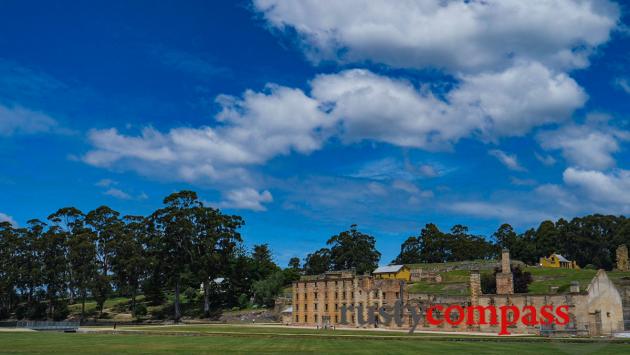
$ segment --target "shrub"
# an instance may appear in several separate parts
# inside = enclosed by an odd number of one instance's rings
[[[148,313],[147,307],[143,304],[139,303],[141,304],[136,304],[135,310],[133,315],[135,316],[133,317],[139,318],[143,316],[146,316]]]
[[[190,287],[188,287],[184,292],[185,297],[187,298],[189,302],[193,302],[197,299],[198,295],[198,293],[197,289]]]
[[[53,320],[58,321],[64,320],[68,317],[69,313],[70,313],[66,302],[59,302],[55,305],[53,313]]]

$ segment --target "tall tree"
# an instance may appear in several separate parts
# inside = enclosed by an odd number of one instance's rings
[[[371,272],[377,267],[381,254],[375,249],[375,237],[368,235],[357,230],[357,225],[352,224],[349,231],[344,231],[337,235],[331,237],[327,242],[330,247],[331,254],[332,268],[336,270],[350,269],[354,268],[359,273]]]
[[[9,222],[4,221],[0,223],[0,313],[7,316],[11,312],[16,300],[16,285],[18,284],[19,270],[16,266],[14,261],[19,253],[19,242],[17,232]]]
[[[48,218],[54,225],[56,227],[49,231],[56,233],[61,241],[64,252],[64,258],[67,264],[65,268],[67,282],[66,287],[70,295],[70,302],[73,303],[76,297],[76,282],[75,271],[70,263],[70,251],[68,242],[73,235],[81,233],[84,227],[84,214],[76,208],[72,207],[64,207],[51,214]]]
[[[239,216],[224,215],[217,209],[201,206],[197,207],[197,214],[196,237],[194,243],[195,253],[193,258],[198,277],[202,280],[204,295],[204,314],[207,318],[210,314],[210,280],[220,276],[226,276],[229,259],[237,245],[241,241],[241,237],[237,230],[243,225],[243,221]]]
[[[41,239],[43,236],[45,224],[37,219],[27,221],[27,226],[22,233],[23,237],[23,249],[19,263],[21,272],[21,279],[27,294],[27,303],[30,307],[34,300],[34,295],[35,291],[41,284],[41,275],[42,269],[41,256],[41,252],[39,248]]]
[[[414,237],[413,236],[406,239],[401,245],[401,250],[399,254],[393,261],[393,263],[398,264],[411,264],[420,263],[423,261],[422,256],[422,246],[420,238]]]
[[[304,268],[305,274],[310,275],[321,274],[331,269],[331,254],[330,249],[326,248],[321,248],[315,252],[306,256],[304,263]]]
[[[293,257],[289,260],[288,267],[295,270],[300,270],[300,259],[297,257]]]
[[[193,191],[181,191],[167,196],[164,200],[165,207],[154,212],[151,218],[156,227],[154,231],[158,234],[161,262],[165,264],[165,269],[168,280],[175,290],[174,311],[174,318],[177,323],[182,316],[180,297],[184,273],[190,273],[194,254],[194,237],[196,230],[197,209],[202,205]]]
[[[147,272],[147,264],[146,251],[145,247],[147,230],[147,223],[144,217],[138,216],[124,216],[126,222],[121,233],[119,233],[117,238],[111,240],[111,248],[113,255],[111,259],[111,270],[113,271],[115,282],[119,289],[131,295],[132,300],[131,307],[132,314],[135,314],[137,294],[139,290],[141,281]]]
[[[269,248],[268,244],[261,244],[259,245],[254,245],[252,254],[253,274],[252,276],[254,281],[262,280],[265,279],[275,272],[281,270],[273,261],[271,250]]]
[[[94,242],[94,236],[91,231],[85,228],[75,228],[74,233],[69,236],[67,242],[69,251],[68,254],[69,264],[73,272],[73,285],[77,288],[81,301],[81,319],[85,319],[85,304],[88,293],[95,278],[97,273],[96,256],[96,250]]]
[[[66,242],[63,233],[59,231],[60,227],[56,226],[51,226],[44,234],[40,242],[40,246],[42,266],[42,283],[47,295],[48,305],[48,317],[52,319],[58,297],[64,293],[68,266],[66,259],[65,246]]]
[[[106,206],[101,206],[86,215],[85,220],[86,224],[91,226],[96,236],[95,238],[100,272],[103,276],[108,277],[111,266],[113,255],[113,243],[122,232],[123,224],[119,217],[119,213]]]

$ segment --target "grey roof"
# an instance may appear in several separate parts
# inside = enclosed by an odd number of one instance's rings
[[[393,273],[398,272],[402,269],[404,265],[389,265],[387,266],[382,266],[373,271],[374,274],[383,273]]]
[[[570,262],[570,261],[566,259],[566,258],[559,254],[555,254],[559,261],[562,262]]]
[[[294,307],[290,306],[286,308],[281,312],[284,313],[291,313],[293,312],[293,308]]]
[[[224,283],[222,282],[226,279],[222,277],[218,277],[220,278],[215,278],[213,281],[214,283],[219,284]]]

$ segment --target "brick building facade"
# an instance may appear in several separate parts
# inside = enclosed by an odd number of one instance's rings
[[[350,271],[329,272],[321,275],[303,277],[301,280],[293,283],[293,300],[291,319],[293,325],[327,327],[342,325],[342,309],[347,307],[345,327],[381,327],[409,329],[412,325],[411,313],[405,308],[403,312],[402,324],[391,323],[387,326],[377,310],[384,306],[393,307],[396,302],[415,307],[422,313],[422,322],[417,325],[417,330],[468,331],[476,331],[498,333],[499,327],[495,325],[466,325],[465,322],[457,325],[452,325],[445,322],[436,326],[427,323],[426,311],[433,305],[441,305],[445,308],[452,305],[466,306],[494,306],[513,305],[519,308],[530,305],[540,308],[545,305],[567,305],[570,321],[567,325],[545,327],[539,326],[528,326],[518,323],[510,327],[510,333],[586,335],[608,335],[623,329],[623,312],[621,295],[603,270],[599,271],[585,290],[580,290],[578,285],[572,285],[568,293],[530,294],[514,294],[513,279],[510,270],[509,251],[502,252],[501,272],[497,274],[497,294],[483,294],[481,290],[481,278],[478,270],[470,270],[469,295],[456,296],[415,293],[406,292],[406,283],[400,280],[390,279],[379,279],[369,275],[358,275]],[[480,316],[473,313],[477,322]],[[445,317],[438,312],[435,317]]]

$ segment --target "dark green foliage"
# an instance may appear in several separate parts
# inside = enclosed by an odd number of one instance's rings
[[[311,254],[308,254],[304,262],[304,270],[306,274],[311,275],[320,274],[330,270],[331,268],[331,254],[329,248],[322,248]]]
[[[469,234],[467,227],[460,225],[453,226],[450,233],[441,232],[437,226],[433,224],[427,224],[418,237],[410,237],[402,244],[400,253],[393,263],[400,264],[432,263],[494,258],[497,254],[499,248],[482,237]]]
[[[520,266],[516,266],[511,268],[513,276],[513,280],[514,290],[515,293],[528,293],[528,285],[533,282],[533,279],[531,273],[523,271]]]
[[[486,273],[482,273],[481,276],[481,289],[483,294],[495,294],[496,292],[496,276],[493,272],[492,274]]]
[[[164,201],[164,207],[149,216],[126,216],[121,219],[119,213],[103,205],[85,214],[73,207],[62,208],[50,215],[47,222],[31,219],[24,228],[18,228],[6,222],[0,223],[0,316],[24,319],[62,319],[68,315],[68,305],[96,302],[97,308],[82,312],[84,316],[102,314],[107,299],[113,295],[132,298],[124,307],[137,317],[145,315],[146,305],[163,307],[152,308],[151,317],[179,319],[182,315],[214,317],[220,309],[252,306],[252,299],[258,304],[272,305],[274,298],[303,274],[319,274],[330,270],[355,269],[358,273],[371,272],[377,265],[381,254],[375,249],[375,237],[359,232],[355,226],[328,239],[328,247],[307,255],[302,266],[298,258],[292,258],[284,271],[276,265],[268,244],[255,245],[249,252],[244,248],[239,230],[244,223],[241,217],[223,214],[220,210],[205,206],[192,191],[182,191],[168,196]],[[493,235],[496,244],[485,238],[470,234],[466,226],[456,225],[447,233],[428,223],[418,236],[409,237],[401,246],[401,252],[394,261],[403,264],[495,258],[501,247],[508,247],[513,258],[532,264],[537,263],[539,257],[557,252],[587,268],[613,268],[616,247],[621,244],[630,245],[630,220],[622,216],[591,215],[570,220],[544,221],[539,226],[517,234],[509,224],[503,224]],[[526,292],[531,276],[514,268],[515,292]],[[483,274],[482,287],[486,293],[495,288],[493,275]],[[143,294],[142,303],[136,303],[136,296]],[[224,282],[214,283],[215,278],[222,278]],[[178,297],[183,291],[185,300]],[[203,292],[197,291],[201,283]]]
[[[297,257],[292,257],[289,262],[288,265],[289,268],[297,270],[300,270],[300,259]]]
[[[511,269],[513,277],[514,293],[528,293],[528,285],[533,282],[533,279],[531,273],[523,271],[520,266],[512,266]],[[481,275],[481,285],[482,293],[487,294],[496,294],[496,274],[501,272],[501,269],[497,267],[492,274],[485,273]]]
[[[373,271],[378,265],[381,254],[375,249],[375,237],[363,233],[357,230],[357,225],[351,225],[350,230],[341,233],[330,238],[326,243],[330,246],[331,270],[343,270],[354,269],[360,274]]]
[[[621,243],[630,246],[630,219],[623,216],[601,215],[596,214],[575,218],[569,221],[560,218],[557,222],[544,221],[535,229],[530,229],[519,235],[515,235],[505,231],[509,225],[503,225],[494,235],[498,245],[509,248],[512,258],[531,264],[539,263],[539,257],[548,256],[554,252],[561,254],[570,260],[575,260],[579,266],[583,267],[590,264],[597,268],[611,270],[615,262],[615,250]]]
[[[283,271],[277,271],[267,277],[266,279],[254,282],[253,287],[255,298],[256,303],[270,307],[274,305],[274,301],[275,297],[279,294],[285,284],[284,273]]]
[[[142,317],[147,315],[148,313],[147,307],[143,304],[138,304],[133,312],[133,316],[137,318]]]

